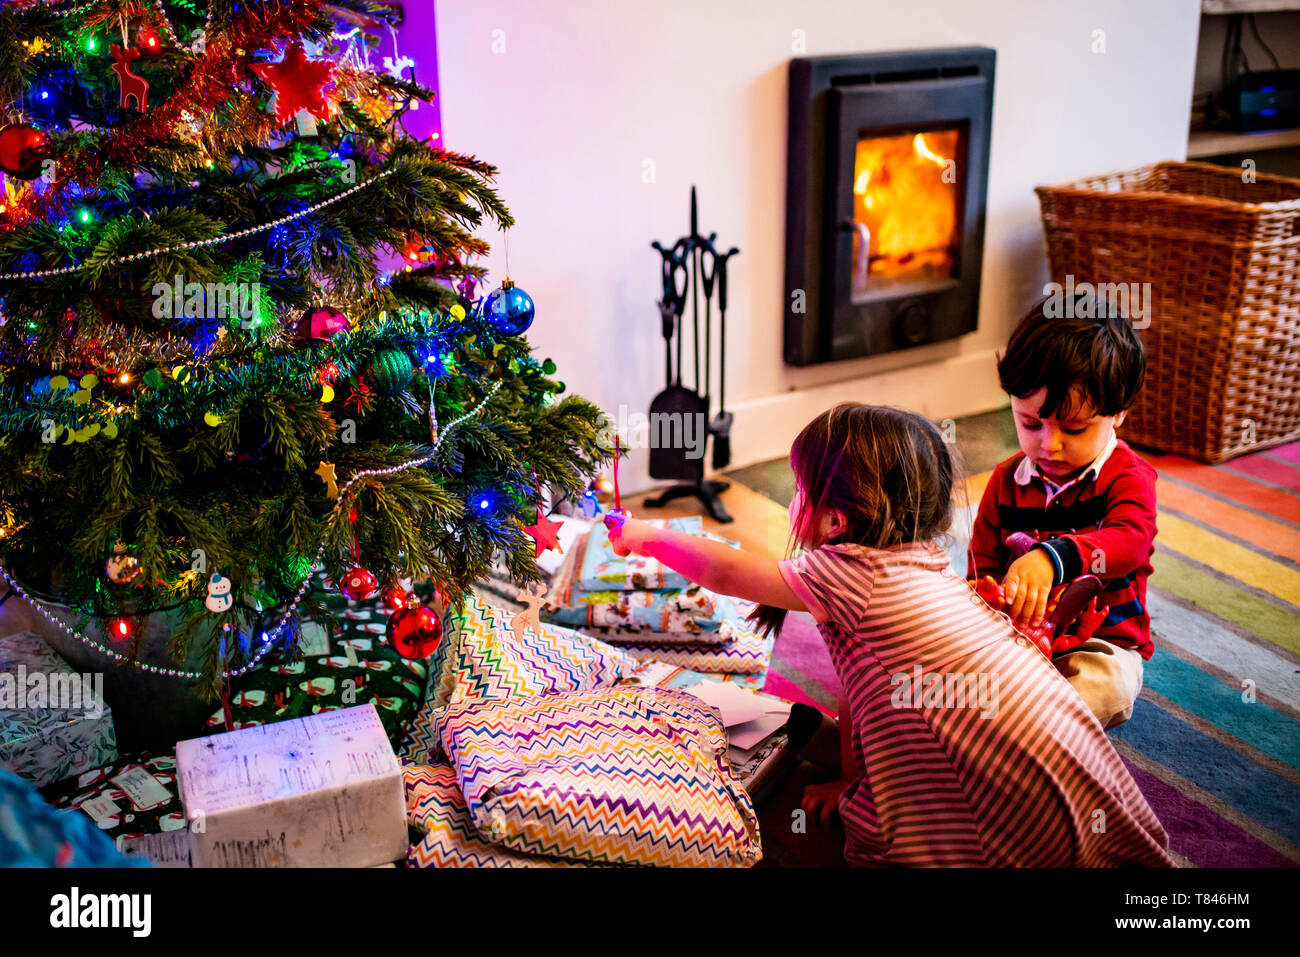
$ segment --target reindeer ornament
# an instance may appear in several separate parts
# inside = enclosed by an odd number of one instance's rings
[[[137,48],[122,49],[119,45],[113,44],[110,49],[114,62],[113,70],[119,76],[121,92],[119,107],[128,108],[130,98],[134,97],[138,111],[143,113],[146,109],[149,84],[145,79],[131,72],[130,64],[141,56],[141,51]]]

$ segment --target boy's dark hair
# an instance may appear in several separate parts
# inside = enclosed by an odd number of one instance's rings
[[[938,538],[949,530],[954,515],[953,494],[960,468],[955,450],[950,447],[937,427],[923,416],[901,409],[857,403],[842,403],[818,415],[798,434],[791,448],[790,459],[798,490],[803,491],[803,508],[793,532],[794,542],[808,548],[815,517],[827,509],[838,509],[846,516],[846,529],[832,542],[860,544],[879,549]],[[762,605],[749,616],[763,632],[779,632],[786,611]]]
[[[1057,417],[1069,407],[1071,389],[1077,385],[1100,416],[1113,416],[1131,407],[1144,381],[1146,362],[1144,347],[1130,320],[1119,315],[1119,310],[1108,307],[1104,300],[1095,300],[1095,308],[1087,309],[1088,318],[1051,317],[1045,314],[1046,297],[1033,306],[1013,332],[997,367],[1002,390],[1015,397],[1026,397],[1046,386],[1046,400],[1037,415]],[[1076,317],[1085,310],[1080,308],[1073,311]]]

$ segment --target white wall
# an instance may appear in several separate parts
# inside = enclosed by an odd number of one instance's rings
[[[983,4],[968,0],[655,0],[442,0],[436,10],[444,142],[499,166],[499,190],[519,223],[509,237],[511,276],[536,299],[539,315],[529,334],[539,356],[553,356],[566,383],[616,415],[620,404],[643,413],[663,383],[663,350],[657,310],[659,260],[649,241],[670,241],[687,231],[689,186],[699,187],[701,228],[744,251],[731,263],[728,398],[734,409],[733,466],[784,455],[797,429],[823,408],[844,399],[905,405],[938,419],[989,410],[1002,402],[993,363],[1013,324],[1046,280],[1046,260],[1033,186],[1184,155],[1197,40],[1199,0],[1016,0]],[[798,369],[782,362],[786,72],[797,30],[809,56],[939,46],[986,45],[998,51],[980,329],[964,339],[888,356]],[[419,59],[428,35],[424,2],[408,2],[402,51]],[[629,489],[649,487],[646,452],[638,451],[620,477]],[[498,281],[504,264],[499,240],[490,264]],[[1097,29],[1104,30],[1105,53],[1092,52]],[[642,182],[646,160],[654,163],[654,183]]]

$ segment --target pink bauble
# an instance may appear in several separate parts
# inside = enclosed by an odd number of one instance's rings
[[[300,319],[298,328],[299,338],[303,340],[327,340],[338,332],[350,329],[350,324],[346,315],[340,311],[331,307],[319,307],[306,311]]]

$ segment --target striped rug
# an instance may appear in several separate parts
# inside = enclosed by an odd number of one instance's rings
[[[1201,867],[1300,866],[1300,446],[1298,442],[1210,466],[1173,456],[1145,455],[1157,471],[1158,533],[1148,596],[1157,651],[1147,665],[1143,689],[1132,719],[1110,736],[1170,836],[1170,850],[1181,865]]]
[[[1212,466],[1154,453],[1144,455],[1157,470],[1158,532],[1148,595],[1157,650],[1146,667],[1144,687],[1132,719],[1110,737],[1170,836],[1170,850],[1180,865],[1198,867],[1300,866],[1300,441]],[[791,615],[776,643],[765,690],[833,712],[839,685],[817,630],[807,615]],[[979,502],[987,474],[971,480],[970,501]],[[961,544],[952,550],[958,572],[964,567]]]

